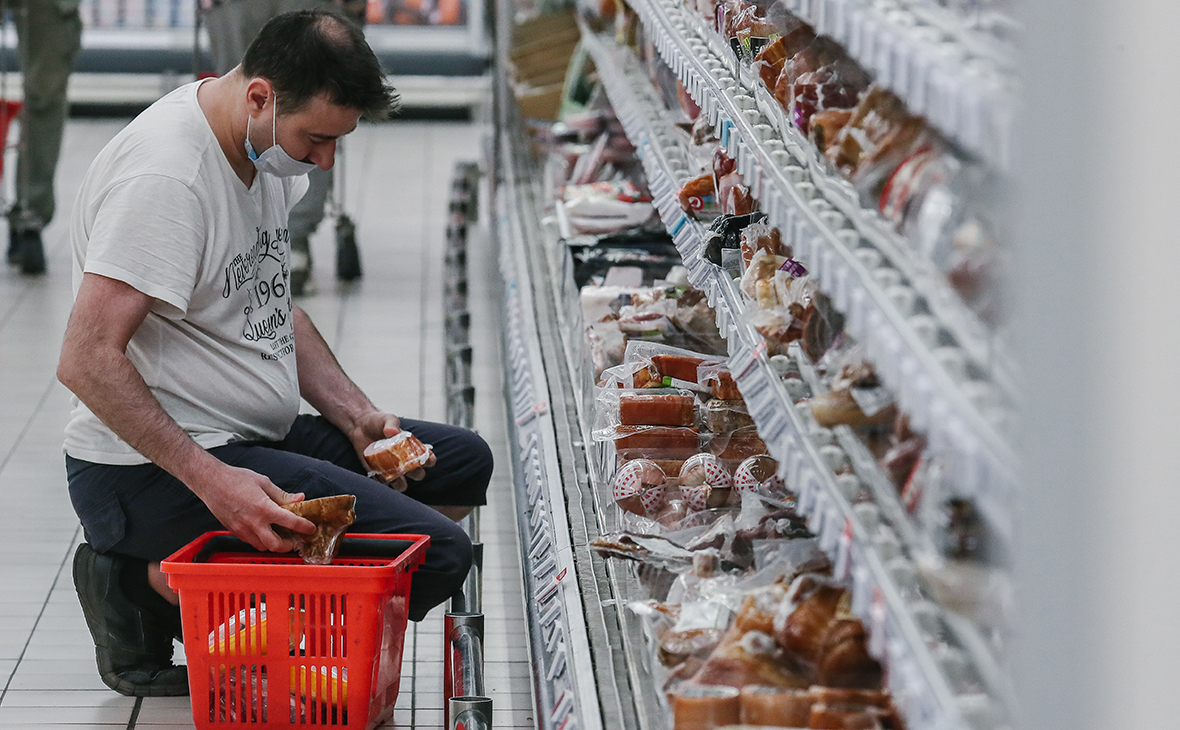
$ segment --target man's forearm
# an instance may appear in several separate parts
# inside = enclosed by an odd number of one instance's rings
[[[305,312],[297,306],[294,311],[294,322],[300,393],[302,397],[332,423],[347,434],[351,434],[362,417],[377,410],[370,400],[345,373],[326,342]]]

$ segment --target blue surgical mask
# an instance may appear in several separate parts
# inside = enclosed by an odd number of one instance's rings
[[[293,159],[277,142],[276,129],[277,103],[272,118],[272,146],[259,155],[255,151],[249,139],[251,117],[248,116],[245,150],[258,171],[268,173],[277,177],[293,177],[306,174],[317,166],[313,163],[304,162]]]

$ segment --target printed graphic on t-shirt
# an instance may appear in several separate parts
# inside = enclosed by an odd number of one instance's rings
[[[238,253],[226,268],[222,293],[223,298],[228,298],[242,291],[247,298],[243,306],[243,339],[253,343],[265,343],[271,351],[260,353],[263,360],[279,360],[295,352],[292,318],[293,305],[289,294],[289,272],[287,252],[290,240],[288,227],[280,227],[273,229],[256,229],[256,241],[249,251]]]

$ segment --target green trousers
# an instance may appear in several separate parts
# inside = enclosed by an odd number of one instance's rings
[[[72,64],[81,44],[82,23],[78,11],[79,0],[3,0],[0,5],[11,12],[17,29],[25,105],[20,127],[20,145],[16,175],[16,204],[9,218],[19,227],[40,227],[49,223],[55,212],[54,179],[67,112],[67,83]]]

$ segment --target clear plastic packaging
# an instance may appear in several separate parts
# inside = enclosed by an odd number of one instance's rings
[[[638,459],[626,463],[617,472],[612,483],[613,500],[624,510],[633,514],[654,518],[667,503],[669,490],[666,484],[666,475],[660,467],[649,460]]]
[[[371,443],[364,451],[364,456],[370,471],[369,476],[375,476],[388,483],[393,481],[418,468],[424,466],[431,457],[432,447],[421,442],[410,431],[401,431],[391,437]]]
[[[272,527],[280,537],[300,540],[300,545],[297,551],[306,564],[329,565],[339,549],[339,541],[349,526],[354,522],[356,497],[352,495],[336,495],[334,496],[307,500],[289,505],[283,505],[284,509],[312,522],[316,527],[315,532],[310,535],[305,535],[277,525]]]
[[[747,428],[755,425],[743,400],[726,400],[714,398],[706,402],[703,407],[706,426],[712,433],[726,433],[742,428]]]
[[[734,474],[734,485],[736,490],[740,492],[752,492],[769,497],[780,498],[786,495],[786,485],[777,473],[778,465],[776,460],[765,454],[758,454],[750,457],[739,464]]]
[[[732,477],[719,458],[711,454],[702,453],[694,456],[685,461],[679,473],[680,492],[690,510],[697,511],[724,506],[728,500],[733,484]]]

